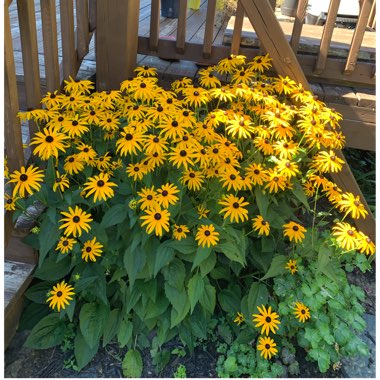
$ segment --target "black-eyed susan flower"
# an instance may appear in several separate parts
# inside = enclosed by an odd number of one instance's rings
[[[281,141],[276,141],[273,145],[274,152],[277,154],[280,159],[286,159],[290,160],[296,155],[299,150],[299,148],[298,144],[290,140],[279,140]]]
[[[294,275],[298,270],[296,260],[289,260],[286,265],[285,268],[289,270],[292,275]]]
[[[304,239],[306,230],[302,225],[292,221],[282,226],[284,229],[283,234],[284,236],[288,236],[290,241],[294,241],[296,243],[300,243]]]
[[[94,84],[92,81],[88,80],[80,80],[82,81],[74,80],[70,75],[68,80],[64,80],[64,88],[67,94],[68,93],[90,93],[94,88]]]
[[[61,101],[61,97],[58,93],[58,91],[54,91],[53,93],[49,92],[42,98],[41,103],[43,104],[49,109],[51,108],[60,106]]]
[[[354,219],[365,218],[368,213],[364,206],[364,205],[360,200],[360,196],[355,196],[355,195],[349,192],[342,194],[342,198],[338,203],[338,204],[340,211],[347,213],[345,215],[351,214],[349,215]]]
[[[73,293],[74,288],[63,280],[62,282],[55,285],[52,290],[50,290],[48,299],[45,301],[49,303],[49,307],[53,309],[57,308],[58,312],[66,307],[70,303],[69,301],[73,299],[74,291]]]
[[[307,197],[311,197],[315,195],[316,190],[313,184],[310,180],[308,180],[302,185],[304,192],[305,193]]]
[[[267,174],[266,183],[264,189],[269,189],[270,194],[271,193],[276,193],[280,191],[284,191],[286,187],[287,178],[284,176],[280,174],[275,170],[273,169],[268,169]]]
[[[261,351],[260,356],[263,356],[265,360],[270,359],[271,359],[272,356],[276,355],[278,351],[276,347],[276,344],[273,339],[267,336],[268,337],[259,337],[257,349]]]
[[[213,67],[208,67],[210,68],[199,70],[199,76],[198,80],[201,86],[202,86],[208,89],[217,87],[221,86],[221,83],[217,76],[213,73]]]
[[[275,89],[279,94],[283,93],[285,94],[289,94],[293,92],[293,91],[296,87],[296,82],[288,77],[289,76],[283,77],[280,75],[276,78],[274,78],[273,83]]]
[[[360,253],[364,253],[367,255],[372,255],[374,254],[376,249],[375,246],[374,242],[366,235],[364,233],[359,231],[357,237],[357,248]]]
[[[65,254],[71,251],[72,251],[74,244],[77,242],[76,239],[70,238],[66,236],[62,236],[59,240],[57,245],[56,247],[56,251],[58,251],[62,254]]]
[[[190,232],[188,227],[185,225],[179,225],[175,224],[173,227],[173,238],[176,240],[180,240],[186,238],[188,233]]]
[[[165,138],[163,137],[152,134],[150,134],[146,136],[144,146],[144,151],[148,154],[152,154],[156,153],[159,155],[164,155],[168,148],[167,146],[168,144]]]
[[[197,87],[195,86],[193,87],[188,87],[183,89],[182,92],[184,96],[183,102],[188,106],[196,108],[208,103],[209,99],[209,92],[201,87]]]
[[[261,334],[264,334],[269,335],[269,331],[272,331],[272,333],[276,334],[276,329],[279,329],[280,321],[278,320],[279,316],[276,312],[272,312],[272,309],[270,305],[267,310],[263,304],[261,307],[257,306],[257,308],[260,314],[252,314],[253,318],[254,316],[253,322],[256,323],[255,327],[261,327]]]
[[[248,67],[249,67],[253,70],[262,73],[267,69],[270,69],[272,65],[271,64],[272,59],[269,56],[269,54],[264,55],[266,56],[255,56],[251,62],[248,62]]]
[[[334,151],[330,150],[329,152],[325,151],[321,151],[314,156],[312,161],[311,167],[315,169],[321,173],[332,173],[339,172],[342,168],[344,161],[338,157]]]
[[[97,241],[96,237],[95,237],[91,240],[89,240],[84,243],[82,250],[82,259],[86,261],[90,260],[94,262],[96,262],[97,257],[100,257],[103,251],[102,252],[103,245]]]
[[[294,309],[294,313],[296,317],[299,321],[303,323],[308,319],[310,318],[310,313],[309,308],[304,305],[303,303],[297,302],[296,301]]]
[[[253,185],[263,185],[266,180],[268,179],[267,174],[267,172],[260,163],[251,163],[246,169],[245,176],[253,182]]]
[[[58,172],[56,172],[56,177],[54,181],[53,187],[53,191],[56,192],[57,190],[61,190],[59,191],[63,192],[70,187],[70,184],[69,179],[68,179],[66,174],[61,174]]]
[[[287,159],[282,159],[278,161],[277,160],[276,168],[279,174],[284,176],[289,179],[296,176],[300,173],[298,166],[294,161],[291,161]]]
[[[270,232],[270,224],[260,215],[259,215],[252,219],[253,222],[252,226],[253,230],[257,231],[259,235],[264,235],[268,236]]]
[[[100,118],[99,119],[99,126],[105,131],[110,131],[117,130],[120,123],[118,115],[112,112],[107,112],[103,114],[102,114]]]
[[[257,149],[265,155],[273,155],[274,151],[274,149],[269,139],[268,138],[257,136],[254,140],[254,144]]]
[[[168,183],[163,185],[157,191],[157,203],[164,208],[168,208],[170,204],[172,205],[176,204],[179,199],[176,195],[176,194],[180,192],[178,188],[173,184]]]
[[[226,130],[228,134],[235,138],[241,139],[245,139],[250,138],[252,132],[253,133],[255,129],[255,127],[253,123],[252,124],[251,118],[247,115],[240,115],[236,114],[232,119],[227,122]]]
[[[137,76],[149,77],[153,77],[157,76],[157,69],[153,67],[150,67],[146,65],[142,66],[139,66],[133,70],[136,72]]]
[[[69,156],[65,159],[64,169],[69,175],[77,174],[83,170],[84,168],[84,161],[79,158],[78,154],[74,154]]]
[[[96,165],[98,169],[98,170],[103,171],[109,169],[112,164],[112,158],[109,154],[109,152],[106,152],[104,155],[99,157],[95,159]]]
[[[142,167],[141,163],[137,163],[133,164],[129,164],[126,169],[126,173],[127,173],[129,177],[132,177],[134,181],[141,181],[144,176],[146,173],[143,166]]]
[[[332,231],[332,235],[335,237],[338,244],[342,249],[349,251],[355,249],[357,249],[358,245],[358,233],[356,229],[347,222],[338,222],[333,226]]]
[[[88,232],[91,228],[89,223],[92,221],[91,215],[82,210],[79,206],[75,206],[75,209],[69,206],[68,212],[60,212],[65,217],[59,221],[64,223],[58,229],[65,229],[64,235],[69,236],[73,235],[75,237],[82,235],[82,230]]]
[[[194,153],[192,149],[187,149],[183,147],[179,146],[173,148],[169,154],[169,160],[174,166],[178,168],[182,168],[182,167],[186,170],[187,170],[189,166],[193,166],[194,165],[193,161],[194,155]]]
[[[327,181],[325,186],[323,189],[323,191],[326,195],[328,199],[331,203],[335,205],[340,203],[342,199],[342,190],[334,183],[330,181]]]
[[[230,170],[232,171],[227,171],[220,175],[220,181],[222,182],[222,186],[227,189],[228,192],[231,188],[236,191],[240,190],[242,187],[242,180],[241,176],[239,172],[235,170]]]
[[[33,194],[34,191],[38,191],[41,187],[41,183],[44,177],[43,171],[42,171],[32,165],[27,168],[26,169],[23,165],[20,169],[20,171],[16,170],[11,174],[10,173],[10,178],[9,183],[14,183],[15,185],[12,195],[14,197],[18,195],[22,198],[29,194]]]
[[[142,188],[140,192],[137,193],[140,198],[137,202],[141,204],[140,205],[141,210],[150,209],[154,208],[158,206],[157,197],[157,193],[154,189],[154,185],[150,188]]]
[[[240,66],[245,64],[245,61],[246,57],[242,55],[231,55],[226,58],[221,60],[216,67],[217,72],[221,74],[225,74],[232,73],[236,67]]]
[[[239,325],[245,321],[245,317],[244,316],[241,312],[237,312],[236,318],[235,318],[233,322],[238,324]]]
[[[210,94],[213,100],[214,99],[224,102],[232,102],[236,97],[235,93],[227,86],[225,86],[218,88],[214,88],[210,90]]]
[[[62,123],[62,132],[66,133],[69,137],[73,138],[77,137],[81,137],[84,133],[89,131],[89,127],[87,126],[86,122],[81,119],[80,119],[78,114],[75,114]]]
[[[83,161],[87,163],[91,160],[93,160],[96,158],[97,154],[95,150],[94,150],[92,146],[85,144],[82,142],[80,142],[76,147],[79,152],[77,155],[78,159],[78,160]]]
[[[219,240],[219,234],[216,230],[215,232],[215,227],[211,224],[209,225],[201,225],[198,227],[195,239],[198,243],[199,246],[205,247],[205,246],[209,247],[217,245]]]
[[[168,210],[162,209],[158,207],[151,209],[146,209],[144,215],[139,218],[144,221],[140,226],[146,226],[146,230],[148,234],[154,232],[156,236],[162,236],[164,231],[169,232],[169,224],[170,214]]]
[[[33,151],[34,154],[39,156],[42,160],[47,160],[51,157],[58,157],[59,151],[64,152],[66,151],[67,145],[65,142],[69,138],[65,134],[57,132],[53,129],[49,128],[44,128],[41,132],[36,132],[29,145],[37,145]]]
[[[248,206],[249,202],[244,202],[244,197],[239,198],[231,194],[228,194],[221,200],[217,203],[225,207],[218,213],[224,213],[224,219],[229,217],[232,223],[233,222],[239,223],[239,221],[243,222],[248,219],[248,210],[243,207]]]
[[[181,178],[181,183],[185,184],[190,190],[197,191],[201,190],[203,182],[204,182],[204,176],[202,172],[190,169],[186,170]]]
[[[197,211],[199,217],[198,217],[199,219],[206,218],[210,212],[210,210],[205,207],[205,206],[201,204],[196,207]]]
[[[5,194],[4,197],[5,197],[4,206],[5,210],[10,211],[15,211],[16,209],[16,202],[18,198],[19,197],[14,197],[8,194]]]
[[[133,95],[134,99],[138,100],[139,99],[147,101],[153,100],[155,96],[156,86],[157,88],[156,83],[157,79],[154,77],[141,77],[143,76],[135,78],[133,85]]]
[[[94,200],[93,198],[94,204],[98,199],[106,201],[108,198],[112,198],[114,195],[114,190],[111,188],[117,186],[117,184],[109,181],[109,175],[104,173],[100,173],[99,175],[95,175],[94,177],[90,177],[84,185],[84,191],[87,191],[86,198],[88,198],[92,193],[94,196]]]

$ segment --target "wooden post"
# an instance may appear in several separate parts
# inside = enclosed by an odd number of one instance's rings
[[[177,30],[176,47],[176,51],[181,54],[184,52],[185,47],[187,19],[187,0],[179,0],[180,4],[179,5],[178,26]]]
[[[244,18],[244,10],[242,5],[240,1],[238,1],[236,12],[235,20],[232,39],[231,46],[231,54],[237,55],[239,52],[241,40],[242,29]]]
[[[308,4],[308,0],[299,0],[295,19],[293,27],[292,35],[291,37],[290,44],[295,54],[297,54],[300,38],[304,21]]]
[[[19,23],[22,52],[26,101],[28,108],[40,108],[41,94],[40,79],[38,55],[38,48],[36,30],[35,10],[34,1],[28,1],[18,0],[17,4]],[[33,122],[29,122],[30,135],[33,135],[37,130],[37,125]]]
[[[92,32],[96,29],[96,12],[97,4],[96,6],[97,0],[89,0],[89,31]]]
[[[284,76],[288,75],[290,77],[300,83],[306,88],[308,87],[308,82],[298,61],[285,36],[282,29],[268,0],[240,0],[244,9],[260,40],[260,42],[272,59],[273,65],[278,74]]]
[[[157,51],[158,47],[159,34],[160,24],[160,0],[152,0],[151,7],[150,32],[150,36],[149,45],[151,50],[153,51]]]
[[[137,61],[138,31],[140,0],[113,0],[111,8],[109,0],[97,0],[96,42],[96,51],[97,73],[96,77],[98,90],[104,90],[119,89],[121,82],[127,78],[134,76],[134,70]]]
[[[56,11],[56,4],[55,0],[41,0],[41,12],[42,26],[43,40],[45,64],[46,86],[48,91],[52,92],[59,89],[60,83],[57,36]]]
[[[76,12],[77,28],[76,32],[77,52],[78,60],[80,63],[89,51],[89,7],[88,0],[76,0]]]
[[[213,39],[213,35],[214,25],[216,10],[216,0],[208,0],[207,10],[206,23],[204,36],[203,53],[203,58],[209,58],[211,55]]]

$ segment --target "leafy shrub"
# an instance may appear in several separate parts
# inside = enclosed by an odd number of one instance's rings
[[[76,325],[74,351],[79,371],[91,360],[99,348],[114,340],[129,350],[123,362],[124,375],[138,377],[143,370],[140,349],[150,347],[158,362],[165,362],[170,354],[160,349],[164,343],[177,336],[191,352],[197,340],[206,339],[209,323],[215,314],[223,313],[236,322],[233,339],[251,345],[248,352],[262,369],[254,374],[280,374],[275,364],[264,363],[279,354],[288,338],[293,337],[309,351],[308,358],[318,361],[322,372],[342,355],[366,351],[351,332],[363,329],[358,290],[348,286],[341,265],[369,264],[364,254],[373,255],[375,247],[369,238],[350,224],[350,218],[364,218],[367,213],[359,198],[338,188],[327,176],[342,169],[343,162],[336,153],[345,143],[339,128],[341,116],[289,78],[264,76],[264,69],[271,67],[269,56],[257,57],[247,64],[244,56],[233,56],[223,60],[216,66],[201,70],[197,85],[187,78],[173,82],[171,92],[158,87],[155,69],[143,66],[136,69],[137,77],[123,82],[118,91],[94,92],[90,81],[66,81],[65,93],[49,93],[42,99],[43,109],[29,111],[19,116],[38,122],[39,130],[31,140],[36,162],[8,175],[14,193],[7,195],[6,208],[15,209],[14,220],[37,200],[47,207],[26,241],[39,251],[39,264],[34,276],[41,281],[28,290],[27,298],[54,310],[35,325],[26,344],[30,347],[45,348],[62,344],[69,321]],[[226,373],[235,375],[233,359],[228,359]],[[345,310],[350,303],[352,310],[339,317],[338,309]],[[344,214],[343,220],[331,222],[340,212]],[[35,313],[42,308],[27,308]]]

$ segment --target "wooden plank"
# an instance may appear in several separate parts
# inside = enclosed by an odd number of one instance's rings
[[[127,30],[124,49],[127,53],[126,58],[126,62],[127,78],[134,76],[134,69],[136,68],[137,62],[138,38],[139,13],[140,5],[140,0],[136,0],[132,1],[127,1],[127,7],[126,20]]]
[[[327,59],[328,51],[331,41],[335,25],[337,15],[340,3],[340,0],[331,0],[327,16],[327,19],[323,29],[323,31],[321,39],[319,52],[317,58],[317,62],[315,68],[315,73],[320,74],[325,68]]]
[[[152,0],[151,7],[150,28],[150,49],[156,51],[158,47],[158,43],[160,26],[160,0]]]
[[[233,31],[231,46],[231,54],[235,54],[235,55],[239,54],[239,50],[240,46],[242,29],[244,17],[244,9],[240,1],[238,1]]]
[[[60,18],[61,24],[62,46],[62,57],[63,79],[68,79],[70,75],[71,77],[75,78],[77,71],[77,56],[75,48],[74,18],[73,1],[71,0],[66,1],[60,1]]]
[[[362,121],[348,119],[344,118],[340,123],[343,132],[346,138],[346,147],[352,148],[372,151],[376,152],[376,124]]]
[[[308,0],[300,0],[298,4],[296,15],[293,28],[292,35],[290,40],[290,44],[295,54],[297,53],[298,48],[301,34],[305,18],[307,6],[308,6]]]
[[[367,108],[349,105],[336,103],[331,103],[327,103],[330,108],[334,108],[335,110],[343,115],[343,119],[353,120],[376,124],[375,108]],[[326,98],[325,101],[326,103]]]
[[[373,30],[376,26],[376,0],[374,0],[369,17],[369,18],[368,22],[367,27],[373,28]]]
[[[356,91],[356,95],[358,99],[358,107],[376,108],[376,95],[374,90],[366,89],[353,89]]]
[[[345,104],[356,106],[358,105],[358,99],[352,87],[334,86],[322,84],[325,94],[325,101],[326,103],[330,102],[334,103]]]
[[[179,8],[178,23],[177,35],[176,42],[176,48],[178,53],[182,53],[184,52],[185,44],[186,31],[187,17],[187,0],[180,0]]]
[[[28,232],[25,232],[15,229],[12,232],[11,238],[5,250],[4,254],[4,258],[7,260],[34,265],[38,262],[38,256],[36,251],[34,251],[32,247],[26,244],[22,241],[24,237],[28,235]]]
[[[208,0],[207,12],[205,29],[204,40],[203,57],[207,58],[210,57],[212,48],[214,24],[216,11],[216,0]]]
[[[254,24],[256,32],[262,44],[271,57],[272,58],[273,66],[280,75],[287,75],[303,85],[307,90],[308,86],[308,82],[294,53],[286,39],[282,29],[274,13],[268,0],[264,0],[260,1],[256,0],[241,0],[244,9],[252,25]]]
[[[359,54],[359,50],[361,47],[364,35],[369,18],[371,10],[373,4],[373,0],[364,0],[363,4],[361,8],[358,21],[355,28],[353,36],[344,71],[345,75],[350,75],[354,71],[357,60]]]
[[[86,56],[89,51],[89,5],[88,0],[76,0],[76,19],[77,23],[76,36],[76,41],[77,53],[78,61],[80,61]]]
[[[89,0],[89,29],[90,31],[94,31],[96,28],[96,12],[97,6],[96,4],[97,0]]]
[[[5,4],[4,11],[4,126],[5,148],[8,159],[8,165],[11,172],[21,167],[24,163],[24,157],[22,145],[22,141],[20,121],[17,117],[17,113],[19,109],[17,86],[13,50],[12,38],[10,24],[9,14],[7,6]]]
[[[56,11],[56,4],[55,0],[41,0],[41,13],[42,25],[45,71],[47,90],[51,92],[59,88],[60,82],[58,53],[57,34]]]
[[[28,1],[18,0],[17,5],[22,51],[25,88],[27,104],[29,108],[40,108],[41,93],[38,56],[38,50],[36,30],[36,25],[34,1]],[[31,135],[37,131],[37,125],[32,121],[29,125]]]

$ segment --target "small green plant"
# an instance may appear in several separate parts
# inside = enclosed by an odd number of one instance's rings
[[[65,359],[63,364],[63,368],[68,369],[72,369],[76,371],[78,371],[78,367],[76,363],[76,360],[73,354],[69,358]]]
[[[73,323],[69,323],[67,327],[67,329],[60,347],[62,352],[66,352],[71,351],[74,349],[74,342],[75,336],[74,325]]]
[[[174,349],[171,352],[172,355],[177,355],[177,357],[182,357],[186,356],[186,352],[184,348],[182,347],[178,347]]]
[[[174,378],[187,378],[186,369],[186,368],[183,364],[179,364],[175,372],[174,373]]]

